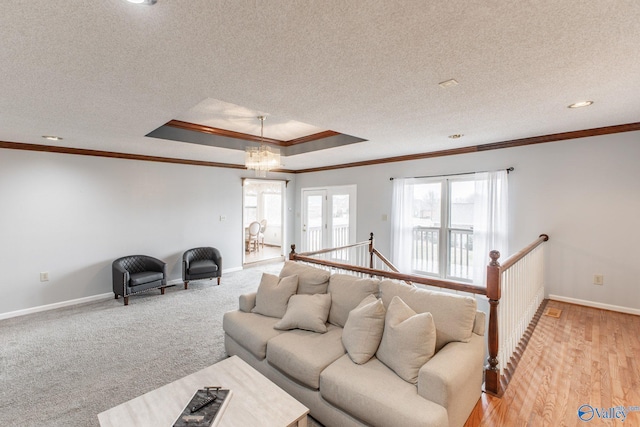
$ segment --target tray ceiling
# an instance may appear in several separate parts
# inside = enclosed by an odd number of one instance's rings
[[[275,124],[296,123],[367,140],[287,155],[284,167],[293,170],[454,149],[529,137],[638,122],[640,103],[640,56],[636,54],[640,41],[640,2],[466,2],[382,1],[378,2],[200,1],[158,0],[154,6],[135,5],[121,0],[94,2],[71,2],[64,0],[0,1],[0,62],[3,70],[0,82],[0,141],[4,141],[238,164],[245,162],[242,150],[147,137],[150,133],[174,119],[212,124],[231,120],[222,110],[207,118],[211,99],[263,113]],[[568,105],[585,99],[595,102],[589,107],[569,110]],[[438,84],[454,78],[459,84],[444,88]],[[51,142],[41,136],[54,134],[65,139]],[[454,133],[464,135],[457,139],[447,138]],[[287,134],[273,138],[289,141]]]

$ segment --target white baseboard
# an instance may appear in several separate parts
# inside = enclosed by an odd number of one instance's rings
[[[101,294],[50,304],[4,313],[0,313],[0,320],[2,320],[34,313],[46,311],[69,306],[111,298],[113,298],[113,292],[109,292],[107,293]],[[182,278],[174,279],[167,282],[167,286],[175,285],[179,285],[183,284]],[[242,266],[222,270],[224,274],[243,270]]]
[[[39,312],[46,311],[78,304],[97,301],[110,298],[113,298],[114,293],[110,292],[108,293],[100,294],[71,300],[24,309],[5,313],[0,313],[0,320],[16,317]]]
[[[557,301],[586,306],[596,308],[630,314],[636,315],[640,315],[640,309],[619,306],[607,304],[584,300],[573,298],[566,297],[555,295],[550,294],[549,299]]]

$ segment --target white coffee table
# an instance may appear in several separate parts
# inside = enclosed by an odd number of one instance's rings
[[[99,414],[98,417],[101,427],[145,426],[154,427],[171,427],[198,388],[209,386],[221,386],[233,391],[228,405],[222,414],[220,426],[232,426],[245,427],[249,426],[274,427],[296,426],[306,427],[308,409],[237,356],[233,356],[209,367],[147,393]]]

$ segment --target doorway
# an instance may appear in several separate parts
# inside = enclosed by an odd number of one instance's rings
[[[285,181],[252,179],[245,179],[243,183],[243,264],[247,264],[269,260],[283,259],[283,251],[285,235]]]
[[[356,185],[334,187],[302,189],[302,252],[316,251],[327,248],[344,246],[355,242],[356,236]]]

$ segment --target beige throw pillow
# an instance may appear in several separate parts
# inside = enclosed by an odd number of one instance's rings
[[[383,335],[381,342],[376,354],[377,358],[404,380],[413,384],[417,383],[419,369],[435,354],[436,330],[431,313],[424,313],[416,314],[400,297],[396,296],[391,301],[387,310]]]
[[[282,318],[286,312],[288,302],[291,296],[295,294],[298,286],[298,278],[296,275],[280,278],[274,275],[263,273],[262,278],[256,296],[256,306],[250,311],[270,317]]]
[[[273,328],[282,330],[297,329],[302,329],[322,333],[328,332],[326,325],[331,303],[331,294],[315,294],[313,295],[293,295],[290,299],[286,312],[282,319],[275,324]]]
[[[326,293],[329,282],[330,275],[329,271],[307,265],[293,261],[286,261],[279,275],[281,277],[295,275],[299,276],[297,294],[307,294]]]
[[[376,352],[380,343],[383,334],[385,318],[385,309],[383,303],[373,295],[369,295],[361,301],[361,303],[349,313],[348,318],[345,324],[342,336],[342,341],[349,356],[354,363],[359,364],[363,364],[370,360]]]
[[[351,310],[358,306],[363,299],[369,295],[377,295],[378,291],[379,280],[370,278],[359,278],[356,276],[345,274],[332,274],[329,281],[328,291],[332,296],[332,302],[329,317],[329,322],[337,326],[344,327]]]

